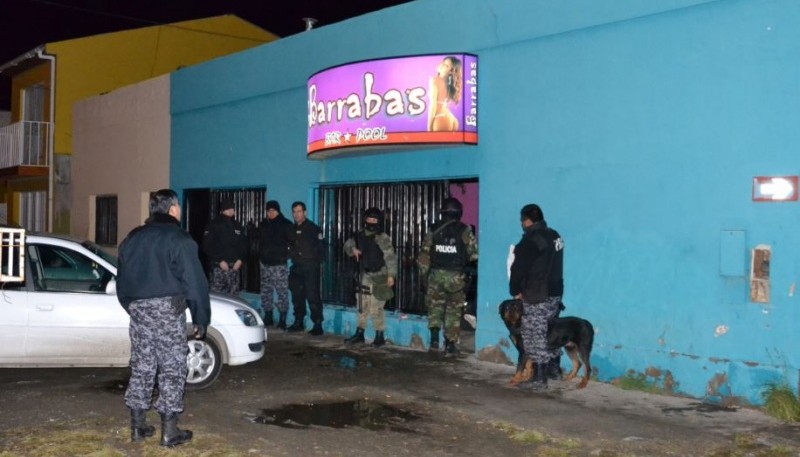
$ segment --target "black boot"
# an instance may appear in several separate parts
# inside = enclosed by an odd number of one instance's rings
[[[271,310],[267,310],[269,311],[265,311],[264,322],[265,327],[270,327],[274,324],[273,315],[273,311]]]
[[[161,414],[162,423],[161,430],[162,435],[161,440],[161,446],[171,447],[191,441],[193,434],[191,430],[182,430],[177,427],[178,413],[170,413],[166,414]]]
[[[351,337],[344,340],[345,343],[349,344],[360,343],[364,343],[365,341],[364,333],[364,329],[360,327],[356,329],[356,333]]]
[[[547,377],[552,380],[563,380],[563,371],[560,364],[561,359],[560,355],[550,360],[547,365]]]
[[[430,343],[429,350],[432,351],[438,351],[439,347],[439,328],[433,327],[435,328],[430,328]]]
[[[373,346],[378,347],[385,345],[385,342],[384,331],[376,331],[375,337],[372,344]]]
[[[131,409],[131,441],[135,442],[154,435],[155,427],[146,424],[146,411],[138,409]]]
[[[280,312],[279,315],[279,321],[276,328],[285,330],[287,327],[286,322],[287,312]]]
[[[456,345],[455,341],[445,338],[445,353],[449,355],[457,355],[459,351],[458,352],[458,348]]]
[[[531,381],[518,384],[517,387],[524,389],[536,391],[546,390],[548,379],[547,373],[548,363],[534,363],[534,376]]]
[[[297,318],[296,316],[295,320],[292,325],[287,328],[287,332],[295,332],[304,331],[305,329],[303,321],[304,321],[304,318]]]
[[[323,335],[322,323],[320,322],[315,322],[312,328],[308,333],[313,336],[319,336]]]

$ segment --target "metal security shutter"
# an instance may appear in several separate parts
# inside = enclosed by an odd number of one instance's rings
[[[322,297],[324,302],[352,306],[356,305],[354,289],[357,275],[357,264],[343,253],[343,246],[345,241],[363,227],[363,213],[365,209],[374,206],[385,212],[385,230],[392,240],[398,257],[398,274],[395,287],[395,297],[387,303],[386,309],[415,314],[425,314],[424,290],[416,263],[417,256],[428,227],[436,220],[441,201],[448,196],[449,181],[422,181],[424,182],[360,184],[319,187],[319,224],[325,237],[326,251],[322,274]]]

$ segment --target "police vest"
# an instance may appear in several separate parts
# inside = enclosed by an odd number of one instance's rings
[[[525,284],[532,284],[538,281],[546,281],[548,289],[548,296],[559,296],[563,295],[564,286],[563,279],[563,264],[564,244],[558,232],[549,228],[545,228],[526,232],[523,236],[535,245],[540,254],[534,259],[526,276]]]
[[[368,236],[363,230],[357,234],[357,243],[358,249],[362,251],[361,262],[365,272],[372,273],[380,271],[385,265],[384,256],[383,252],[375,241],[376,233]]]
[[[466,245],[463,240],[463,233],[467,226],[460,222],[440,221],[432,226],[433,233],[430,257],[431,261],[430,267],[434,269],[451,270],[460,271],[468,264],[468,256],[466,251]]]

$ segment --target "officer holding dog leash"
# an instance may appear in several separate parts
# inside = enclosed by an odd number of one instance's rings
[[[354,257],[359,267],[359,288],[356,292],[359,306],[356,333],[344,342],[349,344],[365,342],[364,333],[367,325],[367,321],[370,316],[376,332],[372,345],[378,347],[385,344],[384,332],[386,327],[384,313],[385,302],[394,296],[392,288],[394,285],[397,272],[397,258],[390,238],[384,231],[384,215],[380,209],[372,207],[364,211],[364,229],[354,237],[347,240],[344,245],[344,253],[350,257]]]
[[[560,313],[564,288],[563,279],[563,253],[564,243],[558,232],[548,227],[544,219],[542,210],[535,204],[528,204],[521,209],[520,219],[524,234],[514,250],[514,259],[510,271],[509,289],[512,296],[523,301],[524,311],[522,322],[522,339],[526,355],[531,359],[534,365],[534,378],[528,383],[519,383],[518,387],[536,390],[546,389],[548,377],[559,377],[561,348],[556,351],[548,350],[547,343],[548,322]]]

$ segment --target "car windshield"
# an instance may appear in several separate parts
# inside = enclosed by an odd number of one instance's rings
[[[116,268],[118,265],[117,257],[105,251],[97,245],[89,241],[85,241],[81,243],[83,247],[102,258],[111,264]]]

